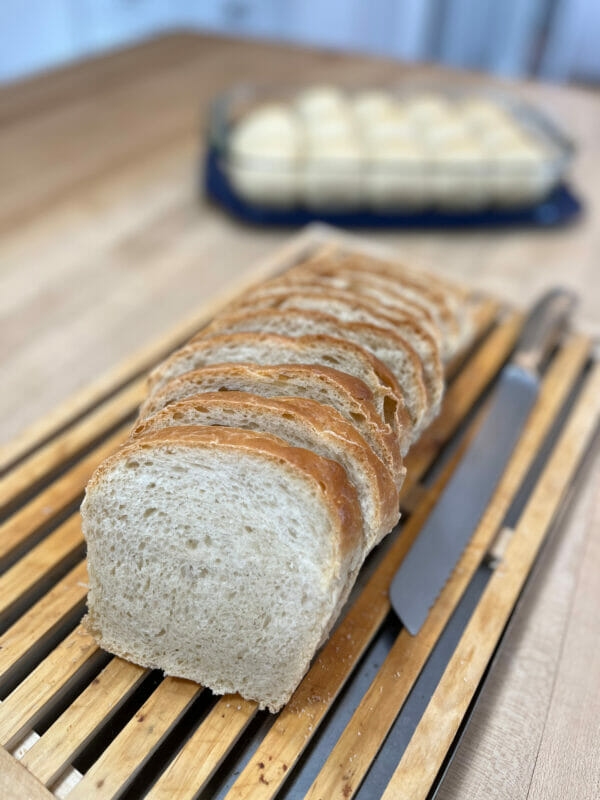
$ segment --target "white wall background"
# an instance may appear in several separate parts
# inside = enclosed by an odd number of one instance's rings
[[[202,29],[376,53],[407,59],[433,60],[511,75],[536,74],[558,80],[600,81],[600,0],[0,0],[0,81],[10,81],[28,74],[172,29]]]

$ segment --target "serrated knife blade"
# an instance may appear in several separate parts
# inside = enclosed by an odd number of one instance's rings
[[[427,618],[429,611],[448,579],[478,525],[503,473],[538,396],[540,384],[539,368],[549,351],[563,332],[576,302],[574,295],[562,289],[554,289],[546,294],[534,307],[529,317],[512,360],[501,372],[482,424],[394,577],[390,589],[391,605],[409,632],[415,636]]]

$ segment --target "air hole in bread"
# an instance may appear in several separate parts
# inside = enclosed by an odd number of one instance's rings
[[[185,544],[188,549],[193,550],[197,549],[198,545],[198,540],[193,538],[188,538],[190,539],[187,539]]]
[[[281,415],[283,419],[294,421],[293,420],[295,419],[293,415],[287,412],[285,412]]]
[[[156,513],[158,509],[154,507],[150,507],[145,510],[144,515],[143,513],[144,518],[147,518]]]
[[[397,411],[397,403],[395,399],[389,396],[385,396],[383,406],[384,418],[385,422],[392,425],[396,415]]]
[[[201,413],[208,413],[208,409],[206,407],[198,405],[199,406],[195,406],[195,410]]]
[[[332,356],[328,355],[324,355],[323,357],[323,361],[327,363],[338,365],[340,361],[336,358]]]
[[[182,412],[178,411],[175,411],[173,414],[173,419],[177,420],[181,420],[183,417],[183,416]]]
[[[135,461],[131,460],[127,462],[126,463],[126,468],[130,469],[134,469],[138,467],[139,467],[139,463]]]
[[[366,421],[364,415],[354,412],[350,412],[350,415],[353,420],[358,423],[365,423]]]
[[[220,388],[216,391],[222,392],[226,392],[230,390],[226,387],[218,387]]]
[[[209,534],[205,534],[204,539],[204,543],[207,547],[211,547],[213,545],[213,541],[211,536]]]
[[[165,628],[161,628],[161,630],[155,635],[158,637],[162,636],[166,634],[166,632]]]

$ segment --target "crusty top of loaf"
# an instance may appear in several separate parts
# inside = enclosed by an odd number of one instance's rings
[[[218,426],[183,426],[153,431],[126,443],[97,467],[88,484],[87,491],[93,491],[104,477],[118,461],[134,458],[148,450],[174,447],[191,448],[201,447],[216,450],[233,450],[259,456],[289,467],[304,474],[329,508],[334,526],[334,535],[338,538],[341,557],[357,561],[353,554],[360,552],[362,537],[362,518],[356,491],[349,481],[343,468],[338,464],[302,448],[291,446],[278,437],[265,433]]]
[[[177,419],[177,415],[196,408],[250,408],[280,417],[286,413],[292,414],[302,422],[305,428],[313,429],[326,438],[333,436],[348,449],[360,457],[361,461],[366,464],[373,479],[373,487],[376,493],[379,517],[383,520],[396,520],[398,507],[398,492],[393,478],[389,470],[374,452],[357,430],[337,410],[309,398],[289,397],[268,398],[247,392],[230,391],[228,392],[205,392],[170,404],[144,422],[140,423],[132,432],[132,437],[137,438],[160,426],[167,427]]]

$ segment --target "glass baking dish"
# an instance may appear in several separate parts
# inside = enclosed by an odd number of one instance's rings
[[[244,203],[267,209],[306,209],[312,211],[367,211],[372,213],[421,212],[431,209],[454,212],[499,208],[504,209],[534,207],[563,182],[575,151],[572,144],[545,114],[522,101],[494,91],[480,91],[448,84],[410,82],[385,89],[318,87],[283,85],[238,85],[214,100],[209,119],[209,146],[221,172]],[[251,147],[239,145],[241,129],[256,117],[269,121]],[[286,146],[287,129],[279,127],[284,109],[298,127],[293,147]],[[339,114],[331,114],[331,105],[337,96]],[[384,114],[386,97],[391,101],[391,112]]]

